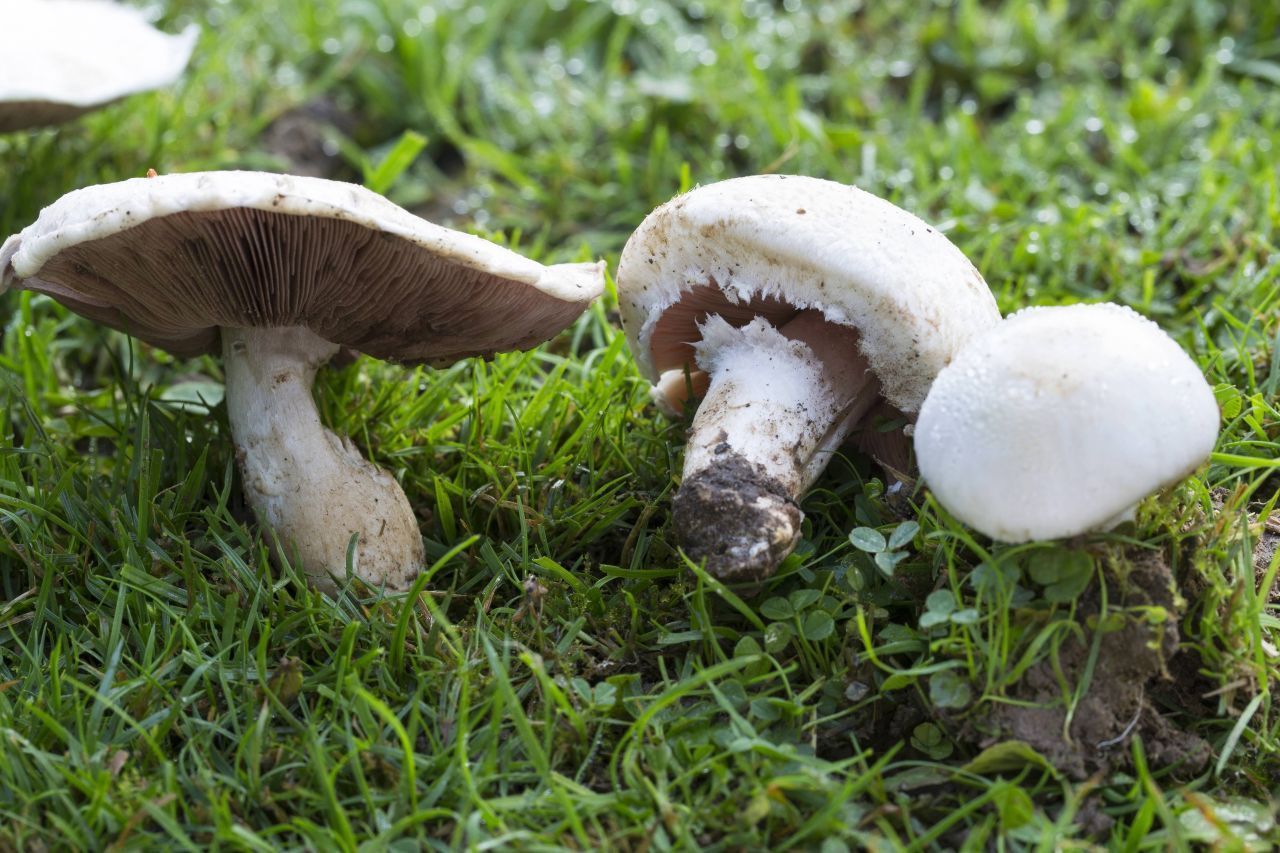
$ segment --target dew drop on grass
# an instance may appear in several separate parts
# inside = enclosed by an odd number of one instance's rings
[[[274,72],[273,77],[275,83],[277,87],[283,88],[297,85],[302,82],[302,76],[294,66],[287,64],[283,64]]]

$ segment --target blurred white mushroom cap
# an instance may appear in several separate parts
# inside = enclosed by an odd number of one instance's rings
[[[0,5],[0,132],[60,123],[131,94],[167,86],[175,82],[185,68],[198,36],[198,28],[192,25],[179,34],[169,35],[152,28],[141,10],[105,0],[1,0]]]

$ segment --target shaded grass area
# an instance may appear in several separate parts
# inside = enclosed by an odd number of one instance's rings
[[[430,218],[497,237],[543,260],[610,259],[649,209],[695,183],[760,171],[795,171],[859,184],[936,222],[977,263],[1005,309],[1086,299],[1120,300],[1155,318],[1193,353],[1217,388],[1225,426],[1214,462],[1184,484],[1141,505],[1137,523],[1079,542],[999,548],[970,535],[920,490],[891,488],[868,458],[842,457],[805,502],[807,540],[763,591],[729,590],[681,560],[669,538],[668,510],[684,430],[654,412],[606,301],[543,349],[432,372],[361,361],[320,378],[322,418],[399,476],[421,520],[433,566],[412,596],[390,599],[353,587],[334,600],[312,594],[294,571],[276,569],[241,499],[222,411],[182,400],[218,398],[216,362],[178,362],[79,320],[44,298],[10,294],[3,346],[0,469],[0,845],[276,847],[439,846],[795,847],[1039,847],[1077,838],[1129,849],[1276,843],[1280,729],[1274,702],[1280,610],[1266,524],[1277,496],[1276,222],[1280,133],[1280,12],[1272,3],[793,2],[282,2],[273,15],[236,1],[168,4],[163,23],[205,25],[193,70],[175,91],[137,98],[66,128],[0,139],[0,232],[16,231],[65,190],[157,169],[305,168],[389,185],[390,197]],[[405,168],[376,169],[409,130],[425,136],[425,150]]]

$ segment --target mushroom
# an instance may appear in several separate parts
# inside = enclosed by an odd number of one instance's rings
[[[885,402],[906,414],[916,412],[934,376],[963,344],[1000,320],[994,299],[978,271],[946,238],[912,214],[856,188],[805,176],[755,176],[724,181],[694,190],[652,211],[627,242],[616,274],[622,321],[641,372],[655,383],[653,394],[664,411],[678,411],[687,398],[702,398],[688,435],[682,483],[672,505],[675,531],[687,554],[722,579],[758,579],[769,575],[798,542],[803,516],[796,503],[847,436]]]
[[[343,346],[395,361],[444,365],[464,357],[534,347],[571,324],[603,289],[603,263],[544,266],[485,240],[428,223],[365,188],[334,181],[250,172],[208,172],[135,179],[73,191],[43,211],[36,222],[0,246],[0,284],[49,294],[72,310],[180,356],[223,352],[228,416],[249,503],[320,588],[333,589],[330,577],[342,579],[351,537],[359,536],[353,569],[368,584],[399,590],[407,587],[423,564],[423,546],[412,509],[398,483],[321,425],[310,391],[316,370]]]
[[[921,473],[938,502],[957,518],[994,539],[1010,543],[1066,537],[1132,520],[1137,503],[1146,495],[1183,479],[1207,459],[1216,442],[1220,415],[1211,389],[1193,360],[1155,324],[1130,309],[1111,304],[1023,309],[966,348],[939,374],[920,411],[913,440]]]
[[[150,26],[141,10],[102,0],[9,0],[3,4],[4,23],[0,30],[0,132],[62,123],[131,94],[171,85],[186,67],[199,33],[193,24],[177,35],[167,35]]]

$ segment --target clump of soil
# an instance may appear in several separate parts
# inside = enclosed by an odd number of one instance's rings
[[[767,576],[794,547],[803,515],[780,481],[769,476],[724,444],[725,451],[719,464],[701,471],[685,480],[673,500],[673,522],[677,538],[692,560],[705,560],[707,570],[716,577],[727,580],[756,580]]]
[[[1253,561],[1257,580],[1260,584],[1267,574],[1277,550],[1280,546],[1280,514],[1269,516],[1264,524],[1260,537],[1254,548],[1253,555]],[[1280,602],[1280,577],[1268,592],[1268,601],[1273,602]]]
[[[1208,742],[1180,728],[1153,703],[1153,697],[1171,682],[1170,661],[1177,661],[1178,633],[1173,578],[1161,556],[1147,552],[1133,557],[1128,575],[1109,585],[1109,613],[1128,607],[1122,627],[1102,636],[1090,682],[1067,727],[1067,699],[1050,659],[1030,667],[1010,697],[1030,705],[997,704],[990,716],[997,734],[988,743],[1012,739],[1027,742],[1067,775],[1079,780],[1130,762],[1130,740],[1140,734],[1148,761],[1153,767],[1174,767],[1180,775],[1191,775],[1205,766],[1213,754]],[[1096,585],[1087,590],[1077,607],[1077,618],[1087,626],[1083,638],[1069,638],[1059,647],[1058,666],[1071,691],[1083,680],[1091,653],[1100,602]],[[1153,623],[1143,618],[1142,607],[1164,607],[1166,619]]]
[[[340,180],[350,180],[356,177],[354,169],[344,160],[329,139],[336,132],[349,137],[357,128],[357,118],[353,113],[342,108],[332,99],[323,96],[279,115],[264,131],[262,142],[265,150],[287,162],[289,174]]]

